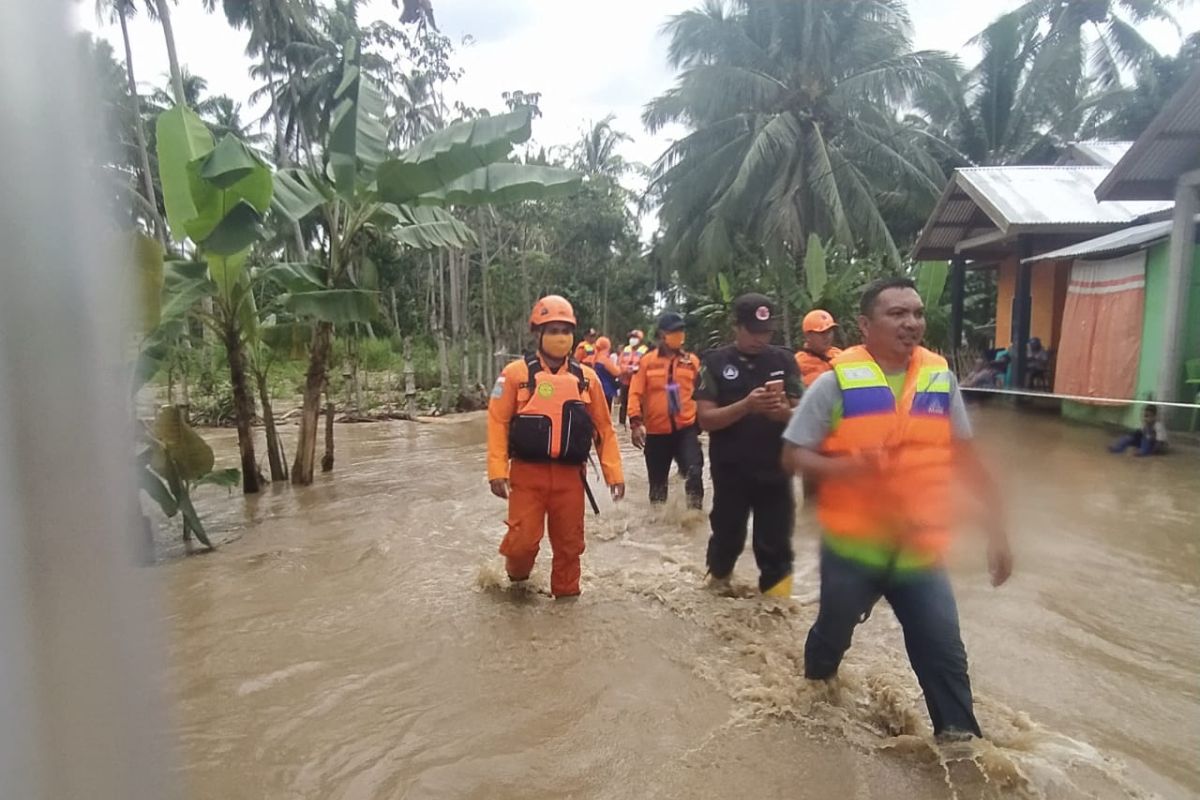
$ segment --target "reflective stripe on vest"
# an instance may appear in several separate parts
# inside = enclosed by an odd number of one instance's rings
[[[820,483],[818,517],[832,535],[883,545],[895,550],[916,551],[931,558],[941,557],[949,543],[950,494],[952,443],[950,419],[951,380],[945,359],[921,347],[914,354],[899,398],[893,393],[881,368],[862,346],[849,349],[833,362],[842,395],[843,417],[821,447],[830,454],[881,453],[881,473],[849,479],[826,479]]]

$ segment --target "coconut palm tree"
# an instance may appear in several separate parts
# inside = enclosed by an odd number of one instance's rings
[[[674,87],[648,104],[642,119],[652,131],[672,122],[685,124],[691,132],[670,146],[654,166],[651,189],[659,198],[666,258],[673,264],[714,268],[729,261],[739,238],[773,254],[775,262],[798,264],[809,234],[879,250],[894,264],[901,258],[880,206],[882,195],[902,188],[922,203],[933,204],[945,178],[931,152],[929,135],[921,126],[898,119],[897,112],[919,90],[952,78],[955,61],[944,53],[911,50],[909,18],[902,0],[736,0],[707,0],[702,7],[673,17],[663,29],[670,36],[669,61],[681,72]]]
[[[128,19],[136,14],[140,6],[153,18],[157,13],[157,4],[152,0],[146,0],[140,4],[134,0],[97,0],[95,7],[97,18],[118,22],[121,29],[125,55],[125,68],[133,118],[130,123],[134,133],[138,154],[141,187],[150,213],[156,237],[165,246],[167,242],[167,231],[158,208],[145,131],[142,123],[141,106],[135,75],[133,58],[128,29]]]
[[[990,165],[1052,163],[1059,146],[1075,137],[1081,120],[1076,110],[1080,103],[1077,87],[1036,79],[1031,69],[1044,42],[1037,28],[1026,24],[1018,14],[1011,13],[998,18],[973,40],[982,52],[980,63],[948,84],[930,86],[916,96],[915,104],[931,123],[931,131],[957,149],[953,164]]]
[[[232,134],[248,145],[260,145],[269,139],[268,135],[261,131],[251,132],[249,124],[241,118],[242,104],[236,102],[226,95],[217,95],[208,102],[211,108],[205,121],[213,132],[214,138],[219,139],[228,134]]]
[[[1058,82],[1079,92],[1089,77],[1094,78],[1102,90],[1121,85],[1122,72],[1151,62],[1159,54],[1138,29],[1139,25],[1153,21],[1176,23],[1171,10],[1180,5],[1180,0],[1028,0],[1012,13],[1027,27],[1046,29],[1032,70],[1035,80]]]
[[[631,137],[623,132],[615,130],[612,125],[616,115],[610,114],[598,122],[593,123],[574,147],[574,167],[589,175],[605,175],[616,178],[628,171],[632,167],[615,150],[622,142],[631,141]]]

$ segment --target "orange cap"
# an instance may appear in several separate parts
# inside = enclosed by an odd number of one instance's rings
[[[819,333],[827,331],[838,326],[832,315],[826,311],[821,309],[817,309],[810,312],[803,318],[802,329],[804,333],[815,332]]]
[[[600,336],[597,340],[595,344],[597,351],[602,352],[606,352],[611,350],[611,340],[605,336]]]
[[[567,323],[573,326],[577,324],[572,305],[564,298],[557,295],[548,295],[539,300],[534,306],[530,318],[530,324],[531,328],[555,322]]]
[[[645,340],[645,333],[639,329],[635,329],[630,331],[629,338],[637,338],[640,340]]]

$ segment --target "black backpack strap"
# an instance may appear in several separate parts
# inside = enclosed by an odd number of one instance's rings
[[[541,360],[536,353],[526,353],[523,358],[527,368],[527,379],[523,387],[532,391],[536,384],[535,376],[542,370]]]
[[[584,373],[582,366],[579,362],[572,358],[568,362],[568,369],[571,374],[575,376],[578,382],[581,396],[585,395],[589,386],[589,382]]]

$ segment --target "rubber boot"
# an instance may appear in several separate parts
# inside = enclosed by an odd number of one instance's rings
[[[789,574],[774,585],[763,591],[763,595],[767,597],[778,598],[790,598],[792,593],[792,576]]]

